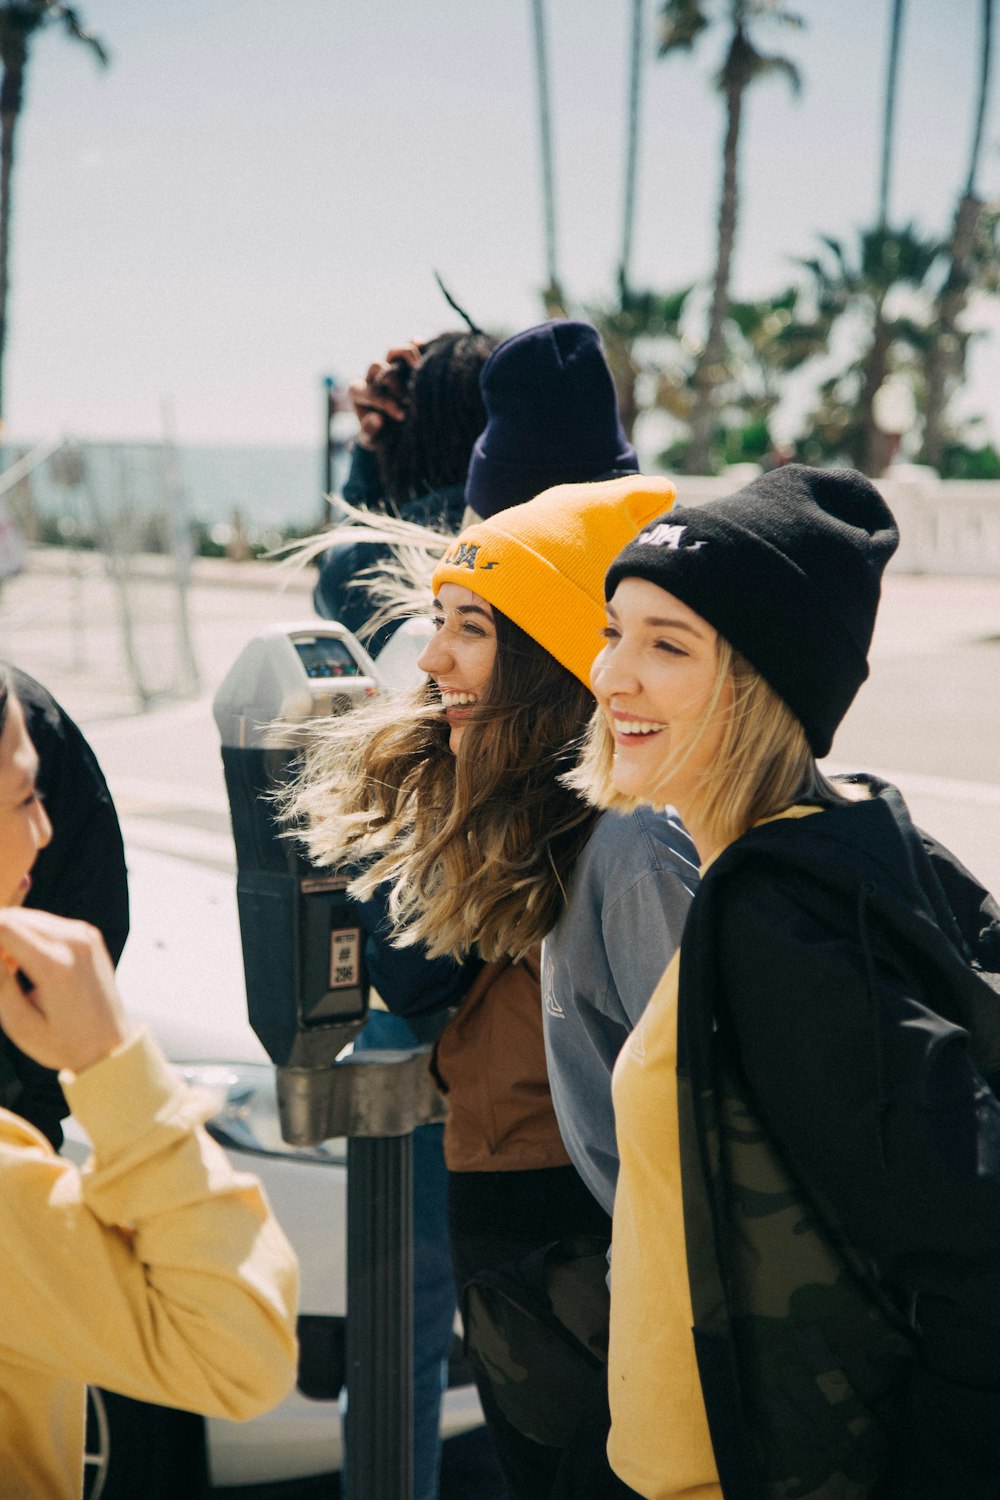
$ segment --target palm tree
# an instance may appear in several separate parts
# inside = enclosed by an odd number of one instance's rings
[[[665,294],[633,288],[631,280],[631,256],[635,216],[638,167],[644,0],[631,0],[631,13],[621,248],[617,282],[617,300],[575,308],[563,290],[557,269],[551,115],[543,0],[531,0],[538,95],[546,252],[547,284],[541,296],[548,317],[563,317],[579,312],[598,328],[615,385],[623,427],[630,438],[640,410],[640,385],[645,387],[643,406],[659,406],[686,422],[690,410],[686,389],[688,370],[682,345],[679,324],[690,288]]]
[[[788,58],[759,52],[749,32],[756,23],[767,20],[795,27],[804,25],[801,17],[782,8],[779,0],[723,0],[717,16],[732,28],[725,58],[715,82],[725,98],[726,120],[716,258],[706,340],[693,372],[694,395],[691,414],[691,439],[687,459],[687,472],[706,472],[710,469],[712,436],[718,420],[716,390],[725,378],[725,322],[729,306],[729,287],[739,205],[738,156],[744,96],[749,85],[763,78],[781,74],[796,94],[801,88],[800,72]],[[714,12],[710,0],[665,0],[661,8],[660,58],[678,50],[691,51],[701,34],[711,26]]]
[[[901,45],[904,0],[893,0],[883,113],[882,145],[878,225],[883,230],[887,227],[891,172],[892,151],[894,140],[896,86]]]
[[[665,294],[628,287],[620,276],[618,301],[613,305],[589,305],[582,310],[599,332],[616,389],[623,428],[631,439],[636,422],[642,410],[657,407],[686,423],[690,413],[689,383],[680,327],[690,287]],[[647,398],[640,405],[640,385],[646,384]]]
[[[638,165],[640,98],[642,67],[642,52],[643,0],[632,0],[632,13],[625,168],[623,200],[623,229],[619,278],[624,301],[630,282],[632,245],[635,213],[635,188]]]
[[[3,366],[8,328],[7,311],[13,172],[15,157],[15,134],[24,99],[25,82],[32,40],[36,33],[57,24],[71,37],[85,44],[103,66],[108,62],[108,54],[101,41],[85,28],[76,9],[57,0],[6,0],[0,6],[0,185],[0,441],[1,445],[4,403]]]
[[[551,103],[545,21],[544,0],[531,0],[538,103],[539,137],[541,164],[547,283],[542,297],[551,317],[560,316],[563,308],[563,295],[558,270],[557,253],[555,183],[551,117]]]
[[[885,438],[874,421],[875,396],[889,375],[924,356],[930,337],[930,307],[924,319],[892,309],[891,295],[899,288],[925,294],[933,271],[940,263],[943,246],[936,240],[922,238],[911,225],[895,231],[877,228],[862,232],[856,256],[853,260],[839,240],[821,236],[822,253],[801,263],[811,275],[816,306],[814,322],[817,338],[827,341],[841,319],[862,330],[860,352],[848,368],[828,381],[822,389],[821,405],[810,417],[811,430],[805,441],[814,445],[814,457],[846,456],[852,465],[875,477],[882,472],[887,456]]]
[[[802,314],[803,295],[799,286],[790,286],[782,291],[751,302],[731,301],[726,331],[729,380],[725,389],[727,417],[724,451],[727,462],[765,458],[774,446],[770,421],[784,394],[786,377],[826,351],[825,330]]]
[[[993,0],[982,0],[979,80],[966,182],[958,200],[947,250],[948,269],[935,303],[936,326],[924,366],[924,428],[920,461],[941,469],[945,438],[945,411],[949,395],[964,375],[968,335],[959,329],[959,320],[976,285],[995,285],[998,271],[995,217],[987,216],[976,186],[990,79],[993,20]]]

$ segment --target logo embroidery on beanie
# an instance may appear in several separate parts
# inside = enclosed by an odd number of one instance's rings
[[[638,544],[664,546],[671,550],[698,550],[706,544],[701,540],[684,545],[682,540],[688,526],[681,524],[670,524],[661,522],[641,533],[637,539]]]
[[[473,571],[478,567],[485,572],[498,566],[498,561],[477,564],[477,557],[482,544],[471,544],[462,542],[450,553],[445,558],[446,563],[457,567],[463,566]]]

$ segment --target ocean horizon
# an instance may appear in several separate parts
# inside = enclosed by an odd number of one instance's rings
[[[72,476],[70,489],[58,454],[39,463],[26,482],[35,509],[42,515],[86,514],[88,494],[95,494],[113,513],[123,505],[126,496],[137,511],[161,508],[163,501],[163,453],[177,462],[184,513],[189,521],[206,525],[231,524],[237,511],[249,532],[320,529],[327,514],[323,497],[324,455],[320,445],[178,444],[171,452],[154,443],[108,441],[80,444],[87,484],[80,485],[80,472]],[[335,492],[347,476],[347,455],[337,455],[333,487]],[[34,444],[7,442],[11,458],[30,451]]]
[[[326,515],[323,494],[324,456],[320,446],[179,445],[177,451],[188,518],[208,524],[229,523],[238,510],[246,526],[274,528],[280,530],[318,528]],[[346,458],[340,457],[335,472],[335,492],[346,476]]]

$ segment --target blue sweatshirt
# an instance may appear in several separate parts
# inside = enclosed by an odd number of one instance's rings
[[[543,944],[541,975],[547,1064],[554,1107],[567,1151],[590,1190],[610,1215],[613,1205],[619,1163],[611,1098],[611,1073],[620,1048],[637,1021],[679,944],[689,905],[698,882],[697,852],[675,813],[642,808],[627,816],[607,812],[600,818],[574,870],[566,909]]]

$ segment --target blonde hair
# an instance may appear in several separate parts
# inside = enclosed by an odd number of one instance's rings
[[[598,708],[592,716],[579,765],[564,779],[598,808],[627,813],[645,801],[657,807],[667,804],[670,781],[683,766],[719,712],[727,682],[732,684],[731,702],[726,709],[719,752],[701,774],[694,790],[700,827],[708,844],[717,848],[732,841],[757,822],[800,802],[830,804],[848,800],[818,769],[802,725],[771,686],[741,654],[720,636],[716,639],[716,675],[705,706],[691,730],[664,761],[656,784],[643,799],[621,795],[613,785],[614,741],[603,712]]]

